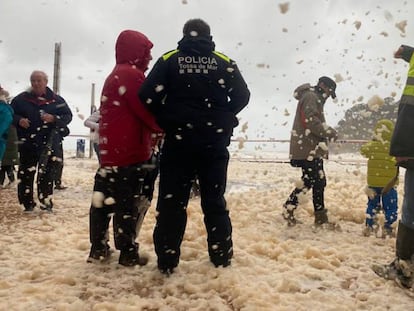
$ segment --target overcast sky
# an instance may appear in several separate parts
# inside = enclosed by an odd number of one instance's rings
[[[139,30],[147,35],[154,44],[152,65],[161,54],[174,48],[182,35],[182,26],[189,18],[202,18],[210,24],[217,50],[236,60],[252,93],[250,105],[239,115],[242,124],[247,124],[248,130],[235,134],[249,139],[288,138],[296,105],[292,95],[296,86],[307,82],[315,84],[319,76],[328,75],[338,80],[337,101],[328,100],[325,108],[328,124],[335,125],[342,118],[345,110],[374,96],[387,97],[392,95],[400,97],[408,68],[403,61],[395,61],[392,56],[400,44],[414,45],[414,23],[408,18],[414,16],[414,2],[406,0],[315,0],[311,1],[297,0],[288,1],[266,0],[163,0],[140,1],[132,0],[0,0],[0,84],[15,95],[29,87],[29,75],[34,69],[44,70],[49,76],[49,85],[52,86],[55,42],[62,42],[62,54],[60,92],[73,110],[75,117],[70,127],[73,134],[88,134],[81,119],[89,115],[92,82],[96,84],[96,102],[98,106],[102,84],[114,65],[114,43],[119,33],[125,29]]]

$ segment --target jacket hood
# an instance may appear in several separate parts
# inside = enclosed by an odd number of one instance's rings
[[[394,128],[394,125],[392,121],[387,119],[383,119],[379,121],[378,121],[374,128],[374,139],[383,142],[390,142]]]
[[[143,34],[137,31],[129,30],[125,30],[120,33],[117,39],[115,48],[116,54],[116,64],[128,64],[135,65],[139,69],[144,71],[147,69],[150,59],[150,51],[153,46],[152,42]]]
[[[181,51],[191,54],[199,55],[203,55],[211,53],[215,49],[215,45],[211,37],[199,36],[194,37],[190,36],[184,36],[178,43],[178,49]]]
[[[311,85],[308,83],[306,83],[301,85],[296,88],[293,95],[295,99],[299,100],[303,95],[306,92],[311,90]]]

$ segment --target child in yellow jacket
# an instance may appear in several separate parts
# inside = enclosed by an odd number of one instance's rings
[[[397,212],[398,208],[397,201],[397,192],[394,186],[386,193],[382,193],[384,188],[396,174],[397,170],[395,158],[389,155],[390,142],[394,128],[394,124],[391,120],[383,119],[376,124],[374,130],[374,138],[362,146],[360,150],[361,154],[368,159],[367,181],[368,185],[368,200],[366,212],[366,227],[363,232],[368,237],[374,230],[375,219],[376,215],[381,209],[381,203],[385,218],[383,234],[393,235],[393,224],[397,219]]]

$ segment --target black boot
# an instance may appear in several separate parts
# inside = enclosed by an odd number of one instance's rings
[[[398,228],[396,244],[396,257],[393,262],[387,265],[373,265],[372,267],[375,273],[382,277],[386,279],[393,279],[399,284],[403,287],[408,288],[413,288],[414,268],[414,229],[410,228],[405,225],[400,221]]]
[[[121,250],[119,258],[119,264],[125,266],[137,266],[135,265],[143,266],[147,264],[149,260],[147,256],[140,256],[138,253],[138,249],[136,248],[131,248],[133,249]]]
[[[327,213],[327,209],[324,209],[316,211],[314,213],[315,218],[314,223],[316,226],[320,226],[321,225],[329,222],[328,219]]]

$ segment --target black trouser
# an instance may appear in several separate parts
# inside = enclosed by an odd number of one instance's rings
[[[224,196],[226,185],[229,154],[225,146],[217,148],[199,148],[182,146],[178,143],[168,143],[166,140],[161,152],[160,169],[160,179],[156,223],[153,236],[156,253],[158,257],[158,268],[163,269],[169,269],[178,266],[180,254],[180,247],[183,237],[187,220],[186,210],[192,185],[196,175],[200,184],[201,205],[204,216],[204,221],[207,231],[208,248],[210,259],[215,265],[226,264],[232,256],[232,227]]]
[[[323,165],[323,159],[319,158],[311,161],[303,160],[296,160],[294,166],[301,167],[302,171],[302,175],[303,187],[299,187],[294,189],[287,200],[285,204],[288,205],[293,205],[295,209],[298,205],[298,195],[311,189],[312,189],[312,193],[313,201],[314,211],[319,211],[324,209],[324,190],[326,186],[326,179],[324,170]]]
[[[54,182],[56,186],[60,186],[62,183],[62,177],[64,162],[63,164],[64,156],[62,141],[60,141],[57,145],[56,143],[56,147],[54,150],[54,161],[50,164],[52,165],[53,177]]]
[[[148,168],[145,176],[144,179],[142,191],[142,195],[144,195],[146,199],[150,202],[152,201],[154,189],[155,187],[155,182],[158,176],[159,172],[160,153],[158,152],[156,153],[154,152],[151,157],[144,165]]]
[[[18,178],[20,181],[18,184],[18,197],[20,204],[22,204],[26,207],[31,207],[35,206],[33,193],[34,185],[34,180],[40,156],[37,152],[25,151],[20,153],[20,163],[18,171]],[[51,200],[53,193],[53,183],[52,156],[50,155],[45,168],[38,168],[37,181],[37,189],[39,201],[43,203],[47,200]]]
[[[0,186],[4,184],[6,173],[10,183],[14,182],[15,180],[14,169],[14,165],[2,165],[0,169]]]
[[[106,246],[108,239],[108,229],[111,215],[113,212],[113,222],[115,247],[120,250],[124,250],[130,252],[134,250],[138,250],[138,245],[135,241],[136,237],[136,227],[138,216],[138,205],[145,172],[139,164],[122,167],[103,167],[98,170],[95,176],[94,192],[92,202],[90,209],[90,241],[94,249],[102,249]]]

